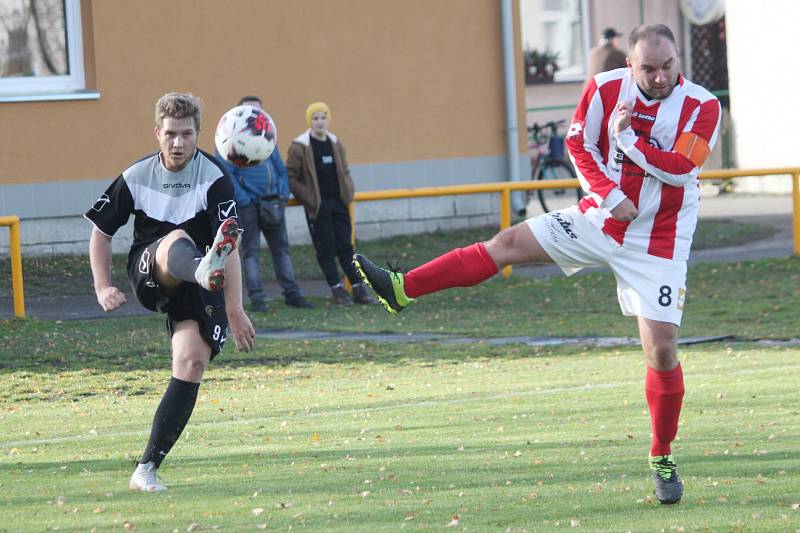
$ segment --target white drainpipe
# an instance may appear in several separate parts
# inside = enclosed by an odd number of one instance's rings
[[[518,149],[518,131],[517,108],[516,75],[515,47],[513,42],[514,32],[512,4],[512,0],[501,0],[502,20],[503,54],[506,115],[507,159],[509,181],[520,181],[520,155]],[[520,192],[513,192],[511,198],[511,208],[516,213],[524,213],[526,207],[522,200]]]

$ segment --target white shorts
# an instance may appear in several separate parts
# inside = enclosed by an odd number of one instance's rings
[[[680,326],[686,294],[686,261],[671,260],[624,248],[594,225],[574,206],[563,210],[541,215],[526,221],[538,242],[559,267],[569,276],[584,268],[602,266],[609,267],[616,277],[618,300],[624,316],[641,316],[649,319],[671,323]]]

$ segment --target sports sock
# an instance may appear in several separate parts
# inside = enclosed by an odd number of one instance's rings
[[[652,430],[651,456],[666,455],[671,454],[671,443],[677,434],[679,417],[684,393],[684,386],[682,369],[679,363],[674,369],[667,371],[658,371],[648,366],[645,381],[646,399],[650,410]]]
[[[498,273],[498,268],[481,241],[467,247],[454,249],[410,271],[403,276],[404,290],[408,297],[413,298],[448,288],[474,286]]]
[[[143,464],[153,460],[157,469],[166,455],[177,441],[186,425],[193,411],[199,388],[199,383],[188,382],[172,377],[155,414],[148,443],[144,454],[138,463]]]
[[[170,274],[177,279],[188,282],[196,283],[195,272],[199,264],[196,258],[202,258],[203,256],[192,241],[186,238],[181,238],[174,241],[170,247],[168,254],[167,269]]]

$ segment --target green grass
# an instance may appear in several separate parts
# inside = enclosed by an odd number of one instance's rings
[[[251,315],[258,328],[281,328],[336,331],[403,332],[434,332],[491,337],[523,335],[542,336],[637,336],[636,321],[620,317],[613,273],[594,273],[580,276],[530,279],[522,276],[513,276],[507,280],[498,277],[476,287],[445,291],[426,296],[398,315],[390,315],[357,305],[345,309],[317,299],[318,309],[310,311],[284,307],[282,303],[275,302],[271,311]],[[752,262],[695,264],[689,267],[687,300],[681,331],[682,336],[713,335],[733,335],[748,339],[764,337],[782,339],[798,337],[797,318],[800,314],[800,258],[791,257]]]
[[[384,344],[348,341],[259,341],[252,353],[236,353],[231,345],[209,367],[192,420],[161,471],[170,491],[156,495],[129,492],[127,482],[147,438],[152,415],[170,375],[169,349],[160,315],[83,321],[0,320],[0,531],[244,531],[248,530],[369,531],[551,531],[574,527],[590,531],[796,531],[800,526],[800,396],[800,347],[767,347],[753,343],[719,343],[681,347],[687,389],[675,451],[687,491],[681,506],[663,507],[654,502],[646,463],[650,428],[643,393],[644,361],[638,348],[537,347],[521,345]],[[636,335],[635,320],[620,317],[611,274],[592,274],[570,278],[493,280],[477,287],[430,295],[396,317],[362,306],[344,309],[319,300],[315,311],[288,309],[276,302],[273,312],[255,315],[256,326],[336,331],[443,332],[488,337],[511,335]],[[795,337],[800,305],[800,259],[788,258],[744,263],[693,265],[689,271],[689,291],[682,335],[731,334],[750,339]],[[455,237],[415,237],[406,251],[409,266],[436,253],[436,247],[457,245]],[[388,244],[373,253],[388,254]]]
[[[380,345],[351,342],[263,342],[250,354],[225,353],[210,367],[192,421],[162,470],[170,491],[160,495],[131,493],[126,482],[146,439],[152,412],[169,377],[168,355],[158,319],[144,318],[66,323],[4,322],[0,394],[0,530],[123,531],[126,521],[138,531],[288,529],[319,531],[445,530],[458,514],[457,531],[555,530],[577,524],[589,531],[784,531],[796,528],[800,487],[798,349],[763,348],[745,344],[693,346],[682,351],[687,391],[676,452],[688,492],[681,506],[666,508],[653,503],[646,464],[650,427],[642,394],[643,361],[637,349],[546,349],[523,346]]]
[[[359,251],[368,255],[397,261],[403,268],[410,268],[430,259],[452,248],[481,240],[487,240],[497,232],[496,226],[408,236],[401,236],[357,243]],[[27,297],[48,296],[55,294],[87,294],[93,291],[88,255],[47,255],[23,257],[24,290]],[[775,232],[774,228],[766,225],[715,219],[700,219],[693,246],[695,250],[740,244],[768,237]],[[291,251],[297,279],[323,279],[311,245],[293,245]],[[112,259],[112,276],[115,284],[127,291],[129,287],[126,271],[127,254],[115,254]],[[11,295],[10,261],[7,256],[0,258],[0,294]],[[268,253],[264,249],[261,262],[262,278],[266,281],[274,281],[274,273]]]

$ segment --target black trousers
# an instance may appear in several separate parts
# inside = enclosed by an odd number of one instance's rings
[[[341,282],[340,276],[336,263],[337,258],[342,269],[352,284],[360,283],[360,279],[352,263],[354,251],[351,242],[351,222],[348,208],[342,202],[338,197],[322,196],[318,217],[312,221],[306,213],[306,218],[319,265],[329,286],[334,286]]]

